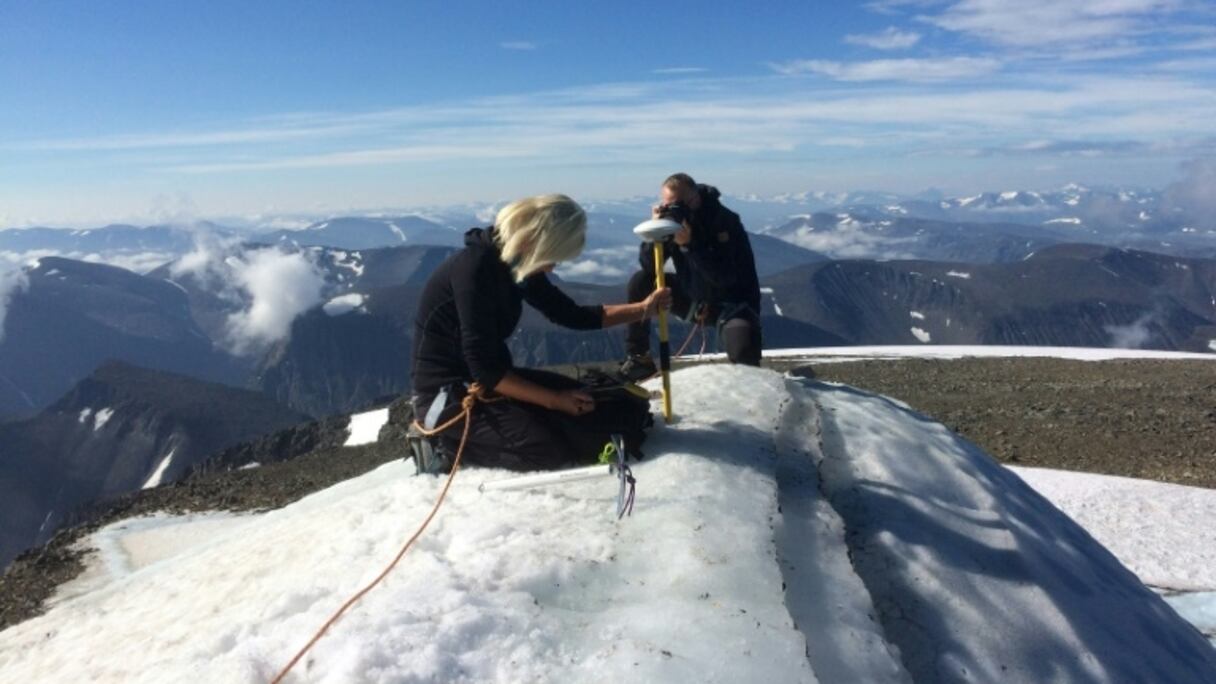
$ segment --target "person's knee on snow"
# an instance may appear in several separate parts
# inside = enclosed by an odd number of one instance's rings
[[[728,358],[732,363],[755,366],[760,366],[761,355],[760,327],[748,318],[740,317],[727,320],[722,326],[722,338]]]

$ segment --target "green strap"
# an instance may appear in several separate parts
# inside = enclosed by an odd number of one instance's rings
[[[605,444],[598,456],[598,463],[603,464],[614,464],[617,462],[615,445],[610,441]]]

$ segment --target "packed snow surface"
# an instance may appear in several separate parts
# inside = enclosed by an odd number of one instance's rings
[[[1080,524],[1147,584],[1173,591],[1216,591],[1216,524],[1216,490],[1112,476],[1030,468],[1011,468],[1025,481]]]
[[[396,569],[332,628],[287,680],[292,682],[537,681],[905,682],[910,681],[1214,681],[1216,650],[1087,534],[1009,471],[948,430],[885,398],[751,368],[707,364],[672,374],[677,422],[655,427],[635,468],[639,496],[633,517],[615,520],[616,483],[610,478],[536,490],[478,494],[477,484],[512,474],[473,467],[460,472],[436,521]],[[396,461],[278,510],[247,518],[199,543],[175,549],[0,634],[0,681],[265,682],[279,670],[341,603],[376,576],[427,514],[443,483],[438,477],[411,477],[412,466]]]
[[[352,415],[348,426],[349,436],[343,446],[357,446],[372,443],[378,441],[380,430],[388,422],[389,414],[388,407]]]

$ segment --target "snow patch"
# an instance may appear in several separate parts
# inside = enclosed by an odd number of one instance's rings
[[[357,276],[361,277],[364,272],[364,267],[361,253],[356,251],[348,254],[348,252],[337,250],[332,253],[335,267],[344,268],[350,270]]]
[[[931,337],[928,332],[918,327],[912,327],[910,330],[911,334],[922,343],[928,343],[931,341]]]
[[[772,301],[775,313],[779,316],[784,316],[783,312],[774,294],[773,288],[769,287],[761,287],[760,292],[769,296]]]
[[[967,272],[952,271],[947,271],[946,276],[949,277],[953,277],[963,279],[971,279],[971,274]]]
[[[349,436],[343,446],[357,446],[377,442],[381,428],[388,422],[389,414],[388,407],[367,412],[352,415],[348,426]]]
[[[110,419],[114,415],[114,410],[108,407],[98,410],[94,416],[94,432],[100,430]]]
[[[156,487],[161,484],[163,476],[171,462],[177,448],[173,448],[167,455],[163,457],[155,470],[142,486],[141,489],[148,489]]]
[[[389,222],[388,225],[394,234],[397,235],[401,242],[408,242],[407,237],[400,227],[393,222]]]
[[[362,294],[354,293],[339,296],[332,299],[325,303],[322,308],[327,315],[332,316],[336,316],[348,313],[356,310],[363,311],[362,307],[365,303],[367,298]]]
[[[1216,590],[1216,527],[1206,521],[1216,521],[1216,490],[1113,476],[1035,468],[1010,467],[1017,475],[1083,527],[1147,584],[1160,588],[1179,591]]]
[[[1064,224],[1079,225],[1083,222],[1080,218],[1070,217],[1062,218],[1051,219],[1044,222],[1046,224]]]
[[[92,408],[84,408],[80,413],[78,417],[78,423],[83,424],[88,421],[93,412]]]
[[[910,311],[909,313],[912,318],[919,320],[925,320],[925,316],[923,313],[915,311]]]

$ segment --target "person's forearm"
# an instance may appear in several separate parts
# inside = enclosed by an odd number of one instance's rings
[[[638,303],[607,305],[603,305],[603,327],[606,328],[629,323],[638,322],[646,318],[647,308],[646,302],[636,302]]]
[[[493,389],[497,393],[510,398],[552,409],[556,404],[557,392],[527,380],[514,372],[508,371]]]

